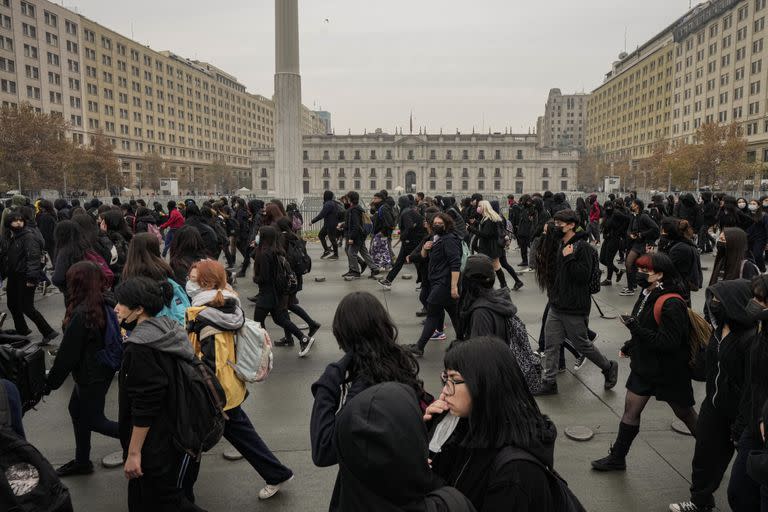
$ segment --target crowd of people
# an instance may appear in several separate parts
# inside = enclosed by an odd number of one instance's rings
[[[391,291],[404,265],[414,265],[423,328],[417,339],[400,341],[398,328],[378,297],[360,290],[340,298],[330,329],[343,354],[312,386],[314,401],[310,426],[312,461],[320,467],[339,465],[329,510],[427,511],[580,510],[578,500],[554,471],[555,424],[541,411],[535,398],[558,394],[558,375],[567,369],[565,349],[574,357],[573,372],[590,362],[601,370],[606,391],[619,383],[619,365],[595,345],[598,334],[589,327],[594,295],[627,278],[619,296],[637,296],[635,306],[620,318],[629,338],[618,355],[630,359],[624,411],[608,455],[591,463],[595,471],[625,471],[630,447],[640,431],[640,417],[651,397],[666,403],[696,438],[690,498],[670,505],[672,512],[708,511],[735,453],[727,500],[734,511],[768,511],[764,419],[768,413],[768,380],[764,373],[768,300],[765,253],[768,248],[768,197],[753,200],[708,194],[655,195],[647,205],[636,194],[577,197],[573,209],[563,192],[509,196],[504,206],[477,193],[463,199],[377,193],[367,205],[354,190],[338,198],[326,190],[322,208],[309,224],[320,226],[321,259],[338,260],[340,247],[347,256],[346,282],[360,280],[367,270],[375,286]],[[309,355],[321,325],[300,303],[299,296],[313,262],[306,247],[304,218],[295,204],[235,197],[148,205],[141,200],[111,203],[37,200],[16,196],[4,207],[0,224],[0,268],[15,335],[30,336],[29,319],[56,354],[46,381],[46,393],[56,392],[71,374],[74,384],[68,407],[75,435],[75,458],[57,469],[60,478],[92,473],[91,432],[119,440],[122,445],[130,511],[196,510],[194,488],[202,460],[178,446],[180,361],[208,366],[224,396],[222,434],[265,481],[258,498],[272,498],[293,475],[263,441],[241,406],[248,396],[246,382],[234,369],[238,332],[249,316],[264,326],[268,316],[281,332],[272,345],[298,348],[298,357]],[[535,272],[535,283],[547,298],[535,352],[512,297],[524,287],[520,273]],[[418,362],[430,341],[447,341],[439,396],[427,392]],[[47,294],[50,285],[61,291],[65,312],[60,334],[35,307],[35,291]],[[120,410],[116,420],[108,419],[104,402],[116,375]],[[237,283],[252,266],[256,295],[241,298]],[[697,412],[691,380],[706,380],[706,397]],[[705,285],[701,255],[717,251]],[[704,304],[693,305],[692,294],[706,287]],[[12,425],[18,436],[25,435],[18,411]],[[4,380],[12,406],[18,402],[11,383]],[[509,261],[516,246],[520,263]]]

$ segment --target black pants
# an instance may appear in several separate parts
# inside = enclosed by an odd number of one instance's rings
[[[76,448],[75,461],[79,463],[86,463],[90,461],[91,439],[91,433],[95,432],[115,439],[119,438],[118,423],[107,419],[104,414],[105,398],[113,379],[110,378],[104,381],[94,383],[86,386],[74,385],[68,407],[74,430]]]
[[[288,311],[295,314],[305,322],[311,327],[317,323],[309,314],[309,313],[300,306],[296,295],[289,298],[288,307]],[[292,335],[288,328],[284,328],[284,335],[287,341]],[[300,341],[303,338],[299,338]]]
[[[516,283],[520,283],[521,281],[518,276],[514,268],[508,263],[507,257],[506,250],[502,250],[499,260],[502,268],[507,271]]]
[[[142,463],[143,476],[139,478],[130,480],[128,486],[128,506],[129,512],[200,512],[205,510],[194,504],[193,486],[199,471],[199,462],[195,462],[188,454],[179,453],[174,450],[170,456],[163,457],[164,464],[158,469],[158,461],[153,461],[152,467]],[[145,459],[144,453],[141,460]]]
[[[243,252],[243,262],[240,269],[239,273],[243,276],[245,275],[248,269],[251,262],[253,248],[249,245],[245,245],[245,252]]]
[[[11,313],[14,323],[14,327],[17,332],[25,335],[31,332],[25,320],[25,315],[36,325],[43,337],[47,336],[53,332],[52,328],[48,323],[43,316],[35,307],[34,301],[35,287],[28,287],[25,275],[21,274],[9,274],[7,281],[7,294],[8,308]]]
[[[328,240],[330,241],[330,245],[335,256],[338,256],[338,246],[336,229],[329,230],[328,231],[324,225],[319,232],[319,236],[320,242],[323,248],[324,252],[329,252]],[[325,241],[327,237],[328,241]]]
[[[716,410],[711,404],[710,397],[707,397],[702,404],[699,414],[696,430],[696,442],[692,465],[691,501],[700,508],[714,505],[713,494],[719,487],[735,450],[730,427],[733,421]]]
[[[225,424],[224,436],[232,445],[251,465],[270,486],[287,481],[294,473],[279,461],[259,436],[245,412],[239,406],[226,411],[228,418]]]
[[[457,312],[457,301],[453,300],[447,305],[426,303],[427,314],[422,333],[416,344],[422,351],[432,335],[436,331],[442,331],[444,326],[445,317],[445,313],[448,313],[457,336],[458,337],[457,330],[459,326]]]
[[[530,244],[530,238],[526,236],[518,236],[517,240],[521,255],[521,261],[524,265],[528,265],[528,251]]]
[[[271,315],[275,323],[286,331],[300,340],[304,339],[304,334],[291,320],[287,308],[283,307],[278,307],[268,310],[256,307],[254,313],[254,320],[264,325],[264,321],[268,315]]]
[[[395,259],[391,270],[387,275],[386,280],[391,282],[394,281],[405,263],[406,257],[410,255],[417,246],[412,244],[405,244],[401,242],[400,249],[396,259]]]
[[[698,235],[698,248],[704,253],[708,253],[712,252],[715,245],[715,240],[709,233],[710,225],[703,225],[700,229]]]
[[[754,258],[755,263],[760,270],[761,273],[765,273],[766,269],[765,262],[765,248],[766,244],[764,240],[758,240],[751,243],[751,252]]]

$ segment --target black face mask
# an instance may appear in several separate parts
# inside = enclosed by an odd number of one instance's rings
[[[24,226],[19,227],[17,226],[10,226],[10,230],[15,233],[18,233],[22,231],[24,227]]]
[[[716,243],[716,247],[718,252],[723,251],[723,252],[727,250],[727,247],[725,242],[717,241]]]
[[[745,309],[747,314],[752,320],[756,322],[760,322],[768,320],[768,310],[758,303],[753,299],[748,304]]]
[[[553,235],[557,238],[563,238],[563,237],[565,233],[564,232],[563,227],[559,226],[555,226],[553,231]]]
[[[669,249],[673,242],[673,241],[666,236],[662,236],[659,240],[658,245],[658,249],[663,252],[665,252]]]
[[[721,302],[712,300],[707,305],[711,317],[712,317],[716,320],[718,325],[722,325],[724,323],[725,315],[725,309]]]
[[[651,284],[648,280],[648,274],[638,272],[635,279],[638,286],[644,289],[648,288]]]
[[[444,234],[445,232],[445,226],[441,226],[443,225],[439,226],[433,226],[433,231],[435,234],[440,236]]]
[[[120,322],[120,327],[126,331],[127,332],[131,332],[136,328],[137,324],[138,317],[134,319],[129,321],[128,318],[125,319]]]

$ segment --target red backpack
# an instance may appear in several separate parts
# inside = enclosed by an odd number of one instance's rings
[[[85,260],[93,262],[98,265],[102,272],[104,276],[105,283],[107,289],[111,289],[113,285],[114,281],[114,274],[105,260],[97,253],[91,250],[87,250],[85,254]]]

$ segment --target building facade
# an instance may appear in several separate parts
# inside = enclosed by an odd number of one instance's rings
[[[540,144],[546,148],[575,148],[580,149],[585,147],[586,135],[586,125],[587,109],[589,98],[588,94],[580,93],[569,95],[563,95],[560,89],[551,89],[546,103],[544,116],[541,116],[537,122],[537,132],[540,138]]]
[[[302,185],[304,195],[319,196],[326,190],[342,191],[355,190],[365,197],[384,188],[393,193],[422,191],[429,195],[467,195],[476,192],[499,196],[544,191],[565,191],[576,190],[579,151],[539,148],[537,135],[493,134],[466,134],[393,135],[379,131],[362,135],[313,135],[304,137]],[[266,195],[274,195],[274,150],[255,148],[252,153],[253,177],[252,191]]]
[[[253,147],[273,147],[275,115],[273,100],[249,92],[235,77],[208,63],[183,58],[169,51],[155,51],[61,6],[45,0],[0,0],[0,101],[5,107],[27,102],[40,112],[61,114],[70,125],[70,135],[76,143],[88,144],[92,136],[100,132],[111,141],[128,187],[141,187],[143,167],[148,154],[157,153],[166,161],[165,178],[194,180],[194,173],[215,161],[223,162],[234,170],[242,183],[250,184],[250,152]],[[324,125],[315,113],[303,106],[303,133],[324,133]]]
[[[649,157],[660,140],[692,143],[696,132],[704,123],[715,122],[722,124],[739,123],[748,142],[748,159],[768,162],[768,31],[765,26],[768,13],[767,0],[711,0],[695,7],[629,56],[623,53],[606,76],[603,84],[593,91],[587,111],[587,150],[604,155],[608,161],[630,161]]]

